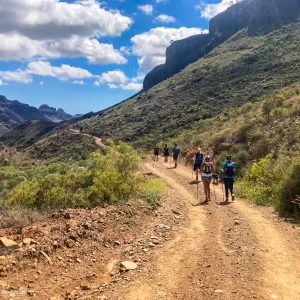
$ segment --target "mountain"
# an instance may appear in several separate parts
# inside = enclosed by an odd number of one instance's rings
[[[47,105],[42,105],[39,109],[20,102],[16,100],[11,101],[4,96],[0,96],[0,133],[5,131],[28,120],[42,120],[55,122],[59,122],[65,120],[69,120],[73,118],[72,116],[66,113],[61,109],[56,110],[55,108],[52,108]]]
[[[60,108],[56,110],[56,108],[50,107],[47,105],[45,104],[39,107],[39,111],[47,118],[53,122],[60,122],[65,120],[69,120],[73,118],[73,116],[69,114],[67,114],[64,110]]]
[[[293,20],[298,13],[298,1],[266,0],[265,5],[270,8],[270,15],[281,15],[275,20],[269,18],[265,19],[265,14],[254,14],[264,6],[255,0],[246,0],[235,5],[212,20],[210,26],[218,32],[218,26],[225,25],[222,20],[226,20],[235,28],[224,30],[229,35],[234,34],[221,43],[220,39],[225,39],[225,34],[216,34],[209,53],[190,64],[178,73],[147,90],[141,92],[114,106],[96,113],[89,113],[76,120],[67,121],[57,127],[48,130],[48,126],[38,121],[28,124],[23,128],[21,137],[18,126],[0,138],[3,143],[20,147],[27,147],[44,138],[44,129],[47,137],[59,130],[66,131],[74,129],[105,139],[109,138],[134,142],[136,146],[147,147],[152,147],[155,142],[178,136],[179,131],[195,128],[201,120],[211,119],[222,112],[226,118],[227,110],[237,109],[246,103],[257,102],[261,101],[263,96],[276,90],[300,82],[300,75],[299,71],[300,63],[300,21],[295,21],[283,26],[289,18]],[[205,42],[206,36],[201,35],[188,38],[185,42],[191,53],[199,41]],[[177,50],[172,52],[180,43],[175,42],[166,52],[180,60],[181,54]],[[237,17],[243,13],[250,16],[244,23],[236,23]],[[285,10],[284,3],[290,3],[289,9]],[[258,18],[255,22],[251,20],[254,16]],[[220,42],[219,47],[214,45]]]
[[[244,0],[230,7],[224,12],[211,19],[209,25],[209,34],[201,34],[189,37],[185,39],[173,42],[166,50],[166,60],[165,64],[157,66],[144,78],[143,89],[147,90],[166,79],[171,77],[179,72],[187,66],[208,54],[218,46],[243,28],[248,28],[248,32],[249,36],[253,36],[265,34],[279,28],[283,25],[297,20],[300,16],[300,0]]]
[[[299,69],[300,65],[300,22],[292,23],[265,35],[252,36],[246,28],[241,30],[201,59],[191,64],[179,73],[148,90],[120,104],[101,112],[97,115],[77,123],[84,131],[104,138],[109,137],[123,140],[140,141],[139,145],[151,144],[155,141],[177,135],[179,131],[191,128],[201,120],[210,118],[222,112],[226,113],[227,109],[237,108],[247,102],[259,101],[261,96],[278,89],[300,81]]]

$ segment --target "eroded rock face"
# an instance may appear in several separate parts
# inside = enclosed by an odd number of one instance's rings
[[[227,10],[210,20],[209,29],[210,34],[203,34],[192,36],[182,40],[176,41],[169,46],[166,51],[166,63],[158,66],[148,73],[144,80],[143,89],[146,90],[178,73],[188,65],[203,57],[209,53],[223,42],[239,31],[244,28],[248,28],[249,34],[254,35],[268,33],[286,24],[297,20],[300,16],[300,0],[244,0],[228,8]]]

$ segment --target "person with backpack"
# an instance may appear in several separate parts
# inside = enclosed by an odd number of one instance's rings
[[[194,170],[196,177],[196,181],[198,181],[198,174],[200,169],[203,162],[203,160],[204,154],[202,153],[200,148],[197,148],[197,151],[195,155],[194,164],[193,170]]]
[[[166,143],[164,150],[164,163],[168,163],[168,159],[170,155],[169,148],[168,149],[167,145]]]
[[[231,155],[227,155],[226,158],[226,162],[224,163],[222,172],[224,173],[223,177],[223,181],[225,186],[225,191],[226,201],[227,203],[229,195],[229,191],[230,189],[232,200],[233,202],[235,198],[234,193],[234,189],[233,187],[234,183],[234,179],[235,175],[236,165],[232,160],[232,159]]]
[[[157,145],[154,149],[153,153],[154,155],[154,161],[158,162],[158,158],[160,151],[159,147]]]
[[[177,144],[175,142],[174,147],[172,151],[173,157],[173,159],[175,163],[175,168],[177,168],[179,155],[180,155],[180,151],[181,151]]]
[[[215,172],[215,168],[211,160],[210,156],[206,156],[203,163],[202,164],[200,170],[200,175],[201,173],[204,188],[205,198],[205,202],[207,202],[211,200],[210,186],[214,172]]]

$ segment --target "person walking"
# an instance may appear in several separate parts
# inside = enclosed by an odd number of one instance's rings
[[[203,160],[204,154],[202,153],[200,148],[195,149],[197,150],[196,154],[195,154],[193,170],[194,170],[196,177],[196,181],[198,181],[198,177],[199,171],[203,162]]]
[[[178,164],[178,160],[180,153],[181,150],[180,149],[176,143],[174,145],[173,151],[172,149],[173,159],[175,164],[175,168],[177,168]]]
[[[233,202],[235,198],[234,191],[234,181],[236,166],[235,162],[232,161],[232,159],[231,155],[227,155],[226,157],[226,161],[223,166],[222,172],[224,173],[223,179],[225,187],[225,192],[226,200],[225,200],[227,203],[229,195],[229,191],[230,191],[232,199]]]
[[[211,160],[210,156],[206,156],[203,163],[202,164],[200,169],[200,173],[202,178],[204,188],[205,198],[205,202],[207,202],[211,200],[210,184],[211,184],[212,177],[215,171],[215,168]]]
[[[157,146],[156,146],[153,151],[154,157],[154,161],[158,162],[158,158],[160,151],[159,147]]]
[[[168,161],[170,154],[169,149],[167,145],[167,143],[164,148],[164,163],[168,163]]]

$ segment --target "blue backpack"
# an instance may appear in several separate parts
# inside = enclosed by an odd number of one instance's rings
[[[227,162],[226,165],[225,171],[225,175],[229,177],[234,177],[235,175],[235,163],[233,162]]]

